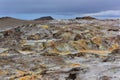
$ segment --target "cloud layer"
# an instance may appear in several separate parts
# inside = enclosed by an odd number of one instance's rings
[[[4,15],[17,14],[44,14],[61,15],[72,15],[70,16],[77,15],[88,15],[88,14],[97,16],[100,15],[100,16],[105,14],[106,15],[115,15],[120,16],[120,4],[119,6],[120,0],[0,0],[0,12],[1,12],[0,14]]]
[[[104,11],[93,13],[82,14],[82,16],[89,16],[102,17],[120,17],[120,10],[106,10],[108,11]]]

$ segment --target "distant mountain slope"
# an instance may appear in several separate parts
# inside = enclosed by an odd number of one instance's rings
[[[11,27],[13,27],[26,24],[31,24],[44,22],[46,21],[41,21],[27,20],[23,20],[10,17],[3,17],[1,18],[0,19],[0,28]]]
[[[44,20],[54,20],[54,18],[50,16],[45,16],[43,17],[39,17],[41,18],[34,19],[35,21]]]
[[[83,19],[88,20],[92,20],[96,19],[96,18],[89,16],[85,16],[83,17],[76,17],[76,19]]]

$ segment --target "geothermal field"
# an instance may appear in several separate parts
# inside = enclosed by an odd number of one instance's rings
[[[23,20],[17,19],[10,17],[4,17],[0,18],[0,80],[120,80],[120,19],[105,19],[103,20],[97,19],[90,17],[85,17],[81,18],[77,17],[76,19],[61,19],[59,20],[51,18],[53,17],[47,16],[49,17],[44,17],[33,20]]]

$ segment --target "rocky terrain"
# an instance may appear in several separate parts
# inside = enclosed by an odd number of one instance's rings
[[[64,20],[60,20],[38,21],[39,20],[30,22],[32,21],[26,23],[26,21],[16,21],[19,23],[12,22],[12,23],[8,21],[7,25],[0,20],[0,45],[1,43],[0,50],[0,80],[120,80],[120,21],[119,19],[109,20],[104,20],[92,19],[88,17],[88,18]]]

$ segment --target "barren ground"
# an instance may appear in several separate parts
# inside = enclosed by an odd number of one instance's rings
[[[1,43],[0,50],[0,80],[120,80],[120,20],[66,20],[54,20],[43,22],[27,21],[29,22],[23,21],[18,21],[14,19],[15,20],[9,21],[9,20],[4,23],[5,22],[0,20],[0,45]]]

